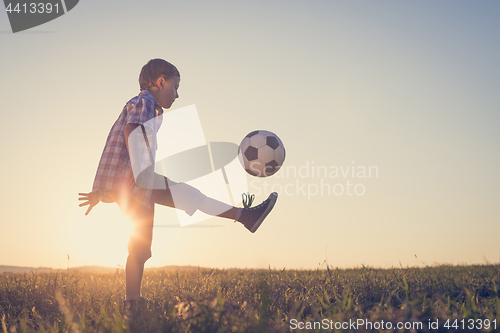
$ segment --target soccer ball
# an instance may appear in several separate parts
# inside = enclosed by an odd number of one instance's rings
[[[262,177],[267,177],[272,175],[278,171],[282,165],[285,159],[285,149],[283,144],[277,135],[271,132],[263,130],[256,130],[245,136],[238,149],[238,155],[240,162],[247,173],[253,176]]]

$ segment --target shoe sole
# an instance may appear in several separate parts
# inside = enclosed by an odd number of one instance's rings
[[[266,209],[250,230],[253,233],[258,229],[264,220],[273,208],[277,200],[278,195],[276,192],[272,192],[268,198],[269,200],[270,198],[270,202],[267,208]]]

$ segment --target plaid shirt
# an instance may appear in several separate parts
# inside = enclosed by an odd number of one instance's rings
[[[99,163],[93,185],[93,191],[98,190],[102,191],[101,201],[106,202],[113,202],[115,201],[108,191],[115,191],[119,190],[130,181],[133,176],[131,160],[125,140],[124,131],[126,125],[132,123],[147,126],[148,140],[151,146],[151,155],[148,149],[143,149],[140,163],[144,166],[142,169],[155,163],[156,142],[156,133],[161,125],[163,110],[159,104],[147,90],[143,90],[139,95],[128,101],[110,131]],[[151,208],[151,189],[142,188],[136,185],[133,189],[131,194],[133,199],[147,207]],[[137,175],[137,170],[134,170]]]

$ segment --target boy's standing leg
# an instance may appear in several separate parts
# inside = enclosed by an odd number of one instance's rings
[[[132,224],[132,230],[128,244],[128,255],[125,269],[126,277],[126,300],[133,300],[141,297],[141,286],[145,263],[151,256],[151,247],[153,235],[154,215],[154,204],[151,205],[151,209],[140,204],[130,197],[131,196],[123,195],[117,202],[122,211],[130,220]]]

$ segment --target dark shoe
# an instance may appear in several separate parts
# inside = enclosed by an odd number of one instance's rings
[[[254,233],[260,226],[264,220],[273,208],[276,202],[278,195],[276,192],[272,192],[266,200],[259,205],[254,207],[244,207],[238,222],[242,223],[250,232]]]
[[[141,316],[143,312],[147,310],[148,309],[149,301],[142,297],[139,298],[134,300],[124,300],[123,302],[125,315],[131,318],[133,318]]]

